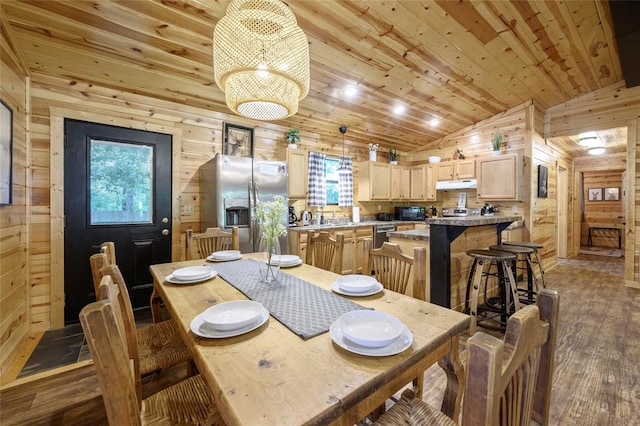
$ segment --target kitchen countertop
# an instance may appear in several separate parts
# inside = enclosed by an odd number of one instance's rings
[[[388,221],[380,221],[372,220],[370,221],[362,221],[358,223],[350,222],[331,224],[327,224],[317,225],[315,224],[304,226],[289,227],[288,230],[293,232],[326,231],[337,229],[355,228],[362,227],[368,227],[393,224],[393,225],[410,224],[422,224],[426,223],[422,221],[402,221],[398,220]]]
[[[410,240],[429,242],[430,238],[430,229],[416,229],[418,230],[398,231],[392,232],[388,232],[388,236]]]
[[[468,216],[466,217],[446,217],[428,218],[425,222],[430,225],[466,226],[464,227],[475,226],[492,225],[497,224],[514,222],[523,220],[521,216]]]

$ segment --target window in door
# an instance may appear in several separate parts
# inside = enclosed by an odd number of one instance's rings
[[[154,151],[152,146],[140,144],[126,143],[91,139],[90,144],[90,174],[89,178],[90,194],[90,206],[89,213],[91,226],[100,226],[118,224],[148,224],[153,223],[153,175]]]

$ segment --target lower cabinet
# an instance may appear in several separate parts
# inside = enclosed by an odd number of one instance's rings
[[[329,232],[330,236],[335,238],[336,233],[342,233],[344,236],[344,243],[342,265],[342,273],[343,275],[361,272],[364,258],[364,239],[368,237],[373,238],[373,227],[357,227],[355,228],[347,228],[329,229],[313,230],[313,232],[317,232],[324,231]],[[312,230],[295,231],[290,230],[288,234],[289,246],[291,249],[292,254],[296,254],[306,261],[306,254],[308,234]]]

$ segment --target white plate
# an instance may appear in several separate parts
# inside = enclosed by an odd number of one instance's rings
[[[221,262],[232,261],[242,259],[242,255],[243,254],[239,253],[233,257],[217,257],[213,254],[207,257],[206,260],[214,262]]]
[[[217,276],[218,272],[210,268],[210,272],[209,275],[197,279],[191,280],[180,280],[175,278],[173,274],[169,274],[169,275],[165,277],[165,280],[170,283],[177,284],[190,284],[202,282],[208,280]]]
[[[389,356],[398,354],[406,350],[412,345],[413,339],[411,331],[404,325],[400,336],[392,343],[390,345],[378,348],[371,348],[358,345],[352,342],[343,336],[343,332],[337,320],[330,327],[330,335],[335,344],[348,351],[361,355],[377,357]]]
[[[179,280],[190,281],[199,279],[208,276],[212,270],[210,266],[194,266],[190,267],[181,268],[176,270],[172,272],[174,279]]]
[[[289,266],[294,266],[302,263],[302,259],[296,255],[276,255],[271,257],[271,264],[275,265],[279,265],[284,267]]]
[[[340,325],[344,337],[356,344],[361,346],[373,348],[383,347],[389,345],[399,337],[402,331],[403,324],[396,318],[383,312],[368,310],[355,310],[344,314],[336,320]]]
[[[201,315],[205,323],[216,330],[226,331],[233,330],[245,327],[255,322],[261,314],[264,308],[261,303],[250,300],[238,300],[221,303],[213,306],[204,311]]]
[[[217,251],[211,254],[211,257],[216,258],[221,260],[224,259],[232,259],[236,258],[242,254],[239,250],[226,250],[224,251]]]
[[[299,259],[293,263],[288,263],[284,264],[282,263],[278,265],[276,264],[273,265],[279,266],[282,268],[287,268],[295,266],[297,266],[303,263],[302,259]]]
[[[340,276],[336,281],[341,290],[346,291],[350,293],[360,293],[367,292],[371,290],[375,287],[378,282],[375,278],[366,275],[354,274]]]
[[[378,281],[373,288],[366,292],[350,292],[343,289],[339,286],[337,282],[334,281],[331,286],[331,290],[338,294],[355,297],[363,297],[372,295],[376,294],[382,290],[384,286],[380,283]]]
[[[224,331],[216,330],[205,323],[202,317],[202,314],[197,315],[191,322],[190,327],[191,331],[198,336],[206,338],[225,338],[232,337],[247,333],[256,329],[265,323],[269,317],[269,311],[265,308],[264,308],[259,318],[253,323],[245,327],[233,330]]]

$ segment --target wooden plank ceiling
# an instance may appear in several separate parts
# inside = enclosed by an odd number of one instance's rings
[[[278,123],[332,139],[339,138],[338,125],[349,124],[349,143],[364,144],[376,142],[408,153],[437,147],[439,138],[532,99],[543,109],[623,80],[607,1],[499,1],[463,0],[413,1],[287,0],[309,40],[311,60],[311,84],[309,96],[301,102],[299,114]],[[230,0],[29,1],[2,0],[3,25],[6,21],[32,73],[40,73],[110,87],[229,114],[223,94],[213,81],[212,36],[214,26],[225,13]],[[347,86],[357,87],[357,95],[349,98],[344,94]],[[394,116],[392,107],[404,104],[406,113]],[[574,143],[577,138],[567,138],[561,143]]]

